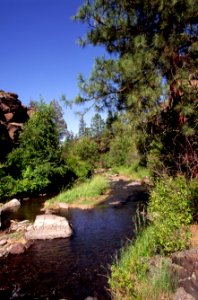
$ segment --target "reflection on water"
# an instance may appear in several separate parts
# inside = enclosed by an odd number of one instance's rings
[[[0,299],[56,299],[79,300],[84,299],[88,296],[94,296],[101,300],[111,299],[108,293],[107,278],[109,267],[117,250],[121,247],[126,240],[133,237],[133,231],[132,216],[135,213],[137,204],[129,203],[118,208],[99,208],[88,210],[72,209],[65,215],[73,226],[75,235],[71,238],[40,241],[36,241],[30,249],[24,254],[17,256],[10,256],[0,260]],[[38,201],[32,201],[24,205],[17,217],[20,220],[30,218],[32,221],[39,212]]]

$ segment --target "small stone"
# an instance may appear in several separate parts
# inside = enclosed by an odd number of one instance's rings
[[[4,246],[7,242],[7,240],[3,239],[4,240],[0,240],[0,246]]]
[[[70,207],[69,206],[68,204],[59,202],[58,205],[60,209],[66,210]]]
[[[196,276],[195,272],[193,272],[191,278],[192,276],[192,279],[196,280],[197,279]]]
[[[26,197],[21,200],[26,201],[30,200],[30,198],[28,197]]]
[[[22,243],[16,243],[12,245],[11,246],[9,249],[9,253],[11,254],[18,255],[16,254],[21,254],[25,252],[26,248]]]
[[[178,288],[173,299],[174,300],[196,300],[195,298],[184,290],[185,289],[181,287],[179,288]]]

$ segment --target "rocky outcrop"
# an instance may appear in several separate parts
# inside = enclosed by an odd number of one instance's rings
[[[173,280],[174,278],[178,281],[179,289],[176,294],[174,300],[179,300],[177,299],[185,300],[198,299],[198,248],[193,248],[195,249],[192,249],[172,254],[171,261],[172,259],[171,270]],[[182,294],[183,296],[179,295]]]
[[[8,92],[0,91],[0,150],[0,161],[4,161],[3,160],[8,153],[12,150],[13,145],[17,143],[18,141],[18,136],[20,131],[23,126],[23,125],[29,118],[30,113],[31,115],[32,109],[33,108],[29,109],[23,105],[19,99],[17,94]]]
[[[68,237],[72,235],[72,230],[66,218],[55,215],[49,214],[46,214],[42,215],[38,215],[32,227],[25,234],[25,238],[28,240],[45,239],[64,238]]]

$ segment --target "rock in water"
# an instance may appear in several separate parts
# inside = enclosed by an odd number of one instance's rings
[[[43,214],[45,215],[41,215],[37,216],[35,221],[31,229],[27,231],[25,235],[26,239],[30,240],[41,239],[49,239],[60,238],[64,238],[68,237],[72,235],[72,230],[70,226],[68,221],[64,217],[48,214]]]
[[[1,209],[1,211],[8,212],[15,212],[19,209],[21,205],[19,200],[15,199],[13,199],[3,205]]]
[[[4,204],[0,209],[0,229],[4,230],[10,226],[10,213],[15,212],[19,209],[21,205],[19,200],[15,199],[12,199],[12,200]]]
[[[23,244],[19,242],[14,244],[10,247],[9,252],[11,254],[15,254],[13,255],[20,254],[24,253],[26,249],[25,245],[23,245]]]

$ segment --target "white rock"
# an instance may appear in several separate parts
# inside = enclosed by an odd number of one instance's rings
[[[16,199],[13,199],[3,205],[1,209],[1,211],[8,211],[12,212],[13,210],[13,212],[17,211],[20,207],[21,205],[20,201]]]
[[[3,245],[7,244],[7,240],[3,239],[1,240],[0,241],[0,246],[5,246]]]
[[[64,238],[68,237],[72,235],[72,230],[70,226],[68,221],[63,217],[50,214],[43,214],[45,215],[41,215],[37,216],[35,221],[30,230],[28,227],[28,230],[25,235],[26,239],[49,239],[60,238]]]

